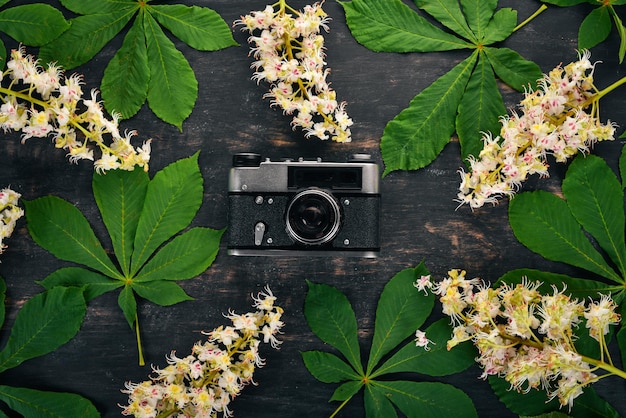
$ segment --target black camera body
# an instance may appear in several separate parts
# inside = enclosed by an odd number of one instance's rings
[[[346,162],[325,162],[320,159],[310,160],[305,159],[272,161],[254,153],[239,153],[234,155],[229,177],[229,201],[228,254],[233,255],[338,256],[377,257],[380,250],[379,233],[380,202],[378,165],[366,154],[355,154]]]

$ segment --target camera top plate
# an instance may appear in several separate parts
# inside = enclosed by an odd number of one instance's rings
[[[278,161],[273,161],[268,158],[263,159],[260,154],[252,153],[238,153],[233,156],[233,166],[230,171],[229,182],[229,192],[235,193],[258,192],[287,192],[309,187],[318,187],[339,190],[349,193],[379,194],[379,166],[366,154],[354,154],[345,162],[324,161],[320,158],[308,160],[301,157],[296,160],[290,159],[282,159]]]

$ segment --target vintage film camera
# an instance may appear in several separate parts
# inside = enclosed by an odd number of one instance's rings
[[[239,153],[234,155],[229,178],[229,204],[228,253],[232,255],[339,256],[377,257],[380,250],[379,235],[379,219],[380,203],[378,166],[367,154],[355,154],[346,162],[327,162],[320,159],[308,160],[301,158],[297,160],[285,159],[279,161],[263,160],[261,155],[253,153]]]

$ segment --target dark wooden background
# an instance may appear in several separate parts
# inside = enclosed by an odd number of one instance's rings
[[[189,352],[193,343],[203,338],[200,332],[226,323],[222,314],[230,308],[242,313],[250,310],[250,296],[269,284],[285,311],[284,344],[279,352],[263,346],[261,352],[268,364],[254,376],[258,386],[248,386],[232,405],[236,417],[326,417],[338,406],[327,402],[336,386],[319,383],[305,370],[299,351],[328,348],[310,332],[302,312],[307,279],[336,286],[349,297],[357,314],[363,350],[369,348],[377,299],[385,283],[399,270],[417,265],[423,259],[435,278],[443,277],[450,268],[465,268],[469,274],[493,281],[511,269],[526,267],[585,275],[567,266],[546,261],[521,245],[512,234],[507,219],[507,202],[472,212],[468,208],[454,209],[461,163],[458,143],[452,141],[432,165],[415,172],[394,172],[381,180],[382,204],[382,253],[378,259],[228,257],[224,242],[215,262],[202,276],[180,283],[194,299],[168,308],[140,302],[139,314],[147,366],[138,367],[135,338],[117,305],[117,293],[106,294],[91,302],[82,328],[73,340],[49,355],[29,361],[0,375],[0,384],[78,393],[90,399],[105,418],[118,416],[127,397],[120,392],[126,380],[144,381],[151,371],[149,365],[165,366],[165,355],[176,349],[181,356]],[[216,52],[199,52],[175,41],[194,69],[199,82],[199,95],[193,113],[184,123],[182,132],[158,120],[145,105],[137,116],[123,123],[121,127],[139,130],[139,140],[153,138],[150,174],[177,160],[201,151],[199,159],[205,183],[205,200],[193,224],[217,228],[227,226],[227,176],[233,152],[254,151],[273,158],[306,156],[342,161],[355,152],[371,153],[382,164],[378,143],[386,123],[408,105],[409,100],[467,56],[469,51],[402,54],[374,53],[359,45],[349,33],[342,7],[333,0],[326,1],[324,9],[333,18],[326,40],[330,80],[354,121],[352,143],[342,144],[305,139],[300,131],[292,132],[288,119],[262,99],[267,87],[250,80],[247,34],[236,29],[234,35],[240,46]],[[3,134],[1,141],[0,187],[10,186],[28,199],[54,194],[74,203],[88,218],[101,237],[106,237],[91,191],[92,165],[85,162],[73,166],[49,139],[31,139],[22,145],[18,135]],[[503,43],[539,64],[545,73],[561,62],[575,61],[577,29],[590,8],[588,4],[569,8],[551,8]],[[29,298],[43,290],[36,282],[64,264],[33,243],[22,219],[1,258],[0,273],[8,285],[8,316],[0,338],[3,342],[19,308]],[[481,417],[513,417],[491,392],[487,383],[478,379],[480,370],[476,366],[464,373],[443,379],[470,394]],[[614,29],[608,41],[593,49],[592,60],[604,61],[595,70],[597,85],[603,88],[625,74],[617,59],[618,40]],[[214,8],[229,23],[250,11],[264,9],[265,0],[183,0],[178,3]],[[119,35],[91,62],[74,70],[85,75],[86,91],[99,85],[105,66],[123,41]],[[624,90],[618,90],[601,101],[601,117],[626,125]],[[622,414],[626,414],[625,383],[616,379],[596,387]],[[565,166],[552,165],[550,179],[531,179],[523,189],[542,188],[558,192]],[[541,6],[538,0],[500,0],[500,6],[518,9],[520,21]],[[597,145],[593,151],[615,167],[622,141]],[[354,398],[339,417],[363,417],[362,395]],[[521,95],[501,85],[507,108],[516,105]],[[302,0],[291,0],[290,5],[301,9],[306,3]],[[5,37],[8,47],[16,47],[15,41]],[[415,380],[431,379],[416,375]]]

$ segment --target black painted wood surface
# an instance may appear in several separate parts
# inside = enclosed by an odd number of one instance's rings
[[[146,380],[151,365],[165,366],[165,355],[175,350],[181,355],[189,352],[193,343],[203,338],[200,332],[226,323],[223,315],[229,308],[245,313],[251,306],[250,296],[269,284],[285,311],[284,342],[280,351],[261,347],[268,364],[256,373],[257,386],[248,386],[232,405],[236,417],[325,417],[337,407],[327,402],[336,386],[317,382],[304,368],[299,351],[328,348],[310,332],[302,311],[306,290],[305,279],[332,285],[344,292],[355,307],[363,350],[370,346],[376,303],[383,286],[396,272],[424,261],[435,277],[443,277],[450,268],[465,268],[469,274],[493,281],[511,269],[529,267],[584,276],[583,272],[545,260],[523,247],[513,236],[507,220],[507,202],[472,212],[468,208],[454,209],[461,164],[458,143],[453,140],[430,166],[415,172],[395,172],[382,179],[382,253],[378,259],[233,257],[226,254],[224,242],[215,262],[202,276],[180,283],[194,299],[168,308],[140,302],[139,315],[147,366],[138,367],[134,332],[130,330],[117,304],[117,294],[110,293],[91,301],[82,329],[74,339],[51,354],[27,362],[0,376],[0,384],[78,393],[92,400],[104,417],[119,416],[124,382]],[[291,130],[290,119],[261,99],[268,86],[252,81],[246,33],[233,30],[239,46],[216,52],[199,52],[175,41],[194,69],[199,82],[199,95],[193,113],[183,125],[183,131],[159,121],[145,105],[138,115],[122,124],[122,128],[137,129],[140,138],[153,138],[150,175],[165,166],[200,150],[199,160],[205,183],[204,202],[193,224],[221,229],[227,225],[227,177],[233,152],[254,151],[273,158],[306,156],[342,161],[355,152],[369,153],[382,164],[379,143],[385,124],[409,104],[409,100],[468,55],[468,51],[405,54],[373,53],[357,43],[349,32],[341,5],[330,0],[323,6],[332,19],[330,33],[325,36],[330,80],[339,100],[346,100],[348,113],[354,120],[352,143],[342,144],[305,139],[300,132]],[[55,194],[75,204],[88,218],[101,237],[106,236],[91,192],[92,166],[84,161],[75,166],[46,139],[31,139],[22,145],[18,135],[3,134],[1,141],[0,187],[10,186],[28,199]],[[544,72],[576,59],[577,29],[590,7],[584,5],[568,8],[552,7],[503,43],[539,64]],[[3,343],[18,309],[27,299],[43,290],[36,282],[64,264],[33,243],[22,220],[1,257],[0,274],[8,285],[7,318],[0,339]],[[441,379],[469,393],[481,417],[513,417],[495,397],[475,366],[464,373]],[[598,87],[605,87],[625,74],[617,59],[618,40],[614,29],[608,41],[593,49],[592,60],[602,60],[595,72]],[[261,10],[267,3],[261,0],[179,1],[214,8],[229,23],[252,10]],[[119,35],[91,62],[74,70],[85,75],[86,91],[99,85],[105,66],[122,43]],[[621,89],[601,100],[601,116],[626,126],[626,96]],[[622,414],[626,414],[625,383],[615,379],[597,388]],[[550,179],[531,179],[523,190],[541,188],[558,192],[565,167],[553,163]],[[520,21],[540,7],[537,0],[501,0],[500,6],[518,9]],[[623,140],[597,145],[594,150],[615,168]],[[364,417],[362,396],[357,396],[342,411],[340,417]],[[501,84],[506,106],[513,107],[522,96]],[[300,0],[290,2],[299,9],[306,3]],[[8,47],[15,47],[15,42],[5,37]]]

